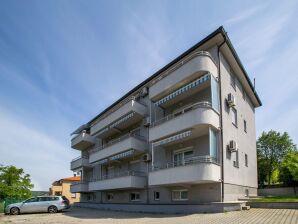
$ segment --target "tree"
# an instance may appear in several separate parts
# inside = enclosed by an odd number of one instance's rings
[[[280,165],[283,159],[288,152],[297,150],[296,146],[292,140],[289,136],[287,132],[281,133],[272,130],[267,133],[263,131],[262,135],[258,138],[257,145],[257,153],[258,169],[258,173],[259,181],[262,186],[267,179],[269,185],[272,183],[272,174],[274,170],[280,169]]]
[[[291,151],[289,152],[288,152],[281,164],[280,179],[282,182],[288,185],[293,185],[295,186],[298,182],[298,152],[296,151]]]
[[[23,170],[24,169],[19,169],[14,166],[6,166],[0,165],[0,199],[8,198],[12,198],[21,199],[31,197],[31,190],[34,186],[31,182],[29,174],[25,174]]]

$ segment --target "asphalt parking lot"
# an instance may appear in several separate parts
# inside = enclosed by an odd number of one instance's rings
[[[135,223],[166,224],[173,223],[177,224],[180,223],[186,224],[196,223],[213,224],[238,223],[236,224],[252,223],[256,224],[259,223],[298,224],[298,210],[290,209],[251,209],[248,211],[240,211],[223,213],[209,214],[176,215],[157,214],[137,213],[133,213],[109,211],[95,209],[77,208],[71,208],[70,210],[55,214],[49,214],[45,213],[39,214],[26,214],[15,216],[5,215],[0,215],[0,223],[28,223],[32,224],[43,223],[62,223],[66,224],[79,223],[118,223]]]

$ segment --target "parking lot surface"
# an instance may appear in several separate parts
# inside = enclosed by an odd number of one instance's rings
[[[134,223],[167,224],[172,223],[179,224],[177,223],[189,224],[196,223],[213,224],[238,223],[236,224],[252,223],[256,224],[259,223],[298,224],[298,210],[290,209],[251,209],[248,211],[239,211],[222,213],[210,214],[173,215],[159,214],[135,213],[121,212],[82,208],[73,208],[67,211],[55,214],[49,214],[45,213],[39,214],[26,214],[14,216],[6,215],[0,215],[0,223],[28,223],[32,224],[49,223],[62,223],[66,224],[81,223],[109,223],[113,224],[126,223]]]

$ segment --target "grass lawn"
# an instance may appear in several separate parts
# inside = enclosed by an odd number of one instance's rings
[[[266,197],[254,198],[249,200],[249,201],[254,202],[298,202],[298,196],[268,196]]]

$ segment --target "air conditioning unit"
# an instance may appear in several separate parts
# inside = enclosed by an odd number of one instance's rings
[[[151,155],[147,153],[148,154],[144,154],[142,157],[142,161],[147,162],[151,161]]]
[[[229,106],[229,107],[233,107],[236,106],[236,100],[234,96],[230,93],[228,95],[227,102]]]
[[[144,120],[144,125],[145,127],[149,127],[150,125],[150,117],[146,117]]]
[[[145,96],[148,95],[148,87],[144,87],[141,91],[140,94],[143,98]]]
[[[232,140],[229,142],[229,146],[228,147],[230,152],[234,152],[238,150],[237,148],[237,144],[236,141]]]

